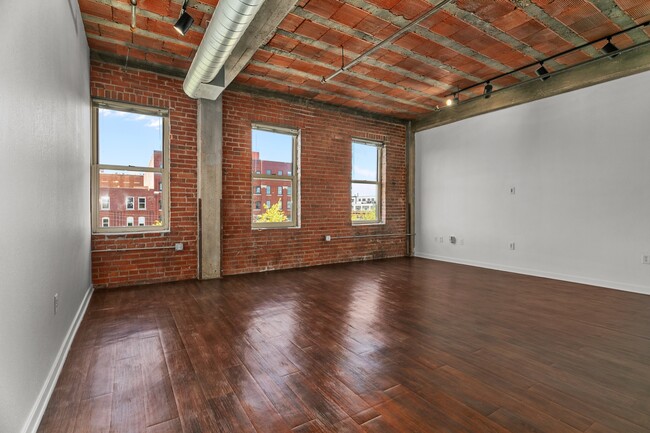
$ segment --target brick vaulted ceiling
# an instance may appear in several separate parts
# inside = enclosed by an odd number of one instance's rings
[[[412,21],[438,4],[438,0],[299,0],[264,46],[260,47],[234,82],[252,87],[304,97],[323,102],[406,119],[415,119],[432,112],[455,90],[474,84],[641,23],[650,20],[650,0],[454,0],[393,42],[378,50],[356,66],[325,83],[321,80]],[[88,39],[93,55],[183,75],[187,70],[205,31],[218,0],[189,0],[189,11],[196,23],[183,38],[172,27],[180,12],[182,0],[138,0],[136,29],[130,29],[131,13],[129,0],[79,0]],[[556,70],[598,56],[601,43],[544,63],[549,70]],[[650,27],[614,37],[612,41],[621,49],[647,40],[650,34]],[[534,76],[535,66],[492,82],[496,89]]]

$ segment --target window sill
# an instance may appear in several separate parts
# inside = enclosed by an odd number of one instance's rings
[[[382,222],[370,222],[366,223],[356,222],[352,222],[352,224],[350,224],[354,227],[371,226],[381,226],[386,224],[385,221],[380,221]]]
[[[132,235],[155,234],[160,234],[162,235],[170,233],[172,231],[169,229],[165,229],[161,230],[142,230],[136,231],[114,232],[91,232],[91,236],[124,236]]]

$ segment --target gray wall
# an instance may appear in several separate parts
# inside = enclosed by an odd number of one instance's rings
[[[90,284],[90,228],[89,205],[90,123],[88,47],[77,2],[71,0],[13,1],[3,12],[3,22],[0,28],[0,165],[0,391],[0,432],[22,432],[51,373],[65,339]],[[60,294],[60,307],[56,317],[53,311],[53,295]]]
[[[650,255],[650,99],[647,95],[650,84],[650,73],[644,73],[592,87],[477,117],[416,134],[417,175],[416,190],[416,256],[425,257],[574,281],[650,294],[650,265],[642,264],[642,255]],[[455,246],[448,242],[453,234],[459,241]],[[515,251],[510,250],[510,242],[515,242]]]

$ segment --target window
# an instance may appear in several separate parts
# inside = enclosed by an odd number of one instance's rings
[[[260,193],[261,195],[261,185],[260,187],[259,185],[255,187],[255,194],[259,195]]]
[[[261,201],[256,201],[255,204],[255,209],[257,210],[261,209]]]
[[[92,181],[93,207],[92,227],[94,233],[113,233],[169,230],[169,192],[169,119],[167,110],[101,100],[93,100],[93,134]],[[143,220],[138,219],[136,227],[133,212],[140,210]],[[111,224],[105,226],[104,221],[110,209]]]
[[[382,222],[382,208],[381,210],[382,199],[383,144],[360,140],[353,140],[352,145],[351,202],[351,219],[353,224],[359,224],[378,223]]]
[[[102,217],[102,227],[110,227],[110,218],[108,217]]]
[[[297,194],[298,176],[291,173],[297,173],[299,153],[299,130],[261,125],[252,125],[252,163],[251,170],[253,190],[265,189],[266,200],[262,210],[255,206],[252,211],[251,219],[253,228],[294,227],[298,226],[297,215]],[[283,204],[282,196],[286,196],[287,207]],[[263,168],[264,174],[260,174],[259,168]],[[272,197],[272,192],[277,192],[276,197]],[[274,170],[277,174],[273,174]]]

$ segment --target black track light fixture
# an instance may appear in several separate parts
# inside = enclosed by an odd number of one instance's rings
[[[174,25],[175,30],[181,35],[184,36],[188,32],[192,25],[194,21],[193,17],[186,11],[187,5],[190,0],[185,0],[182,7],[180,17]]]
[[[541,77],[540,80],[543,81],[547,80],[547,79],[551,77],[547,74],[549,74],[549,72],[544,66],[543,62],[540,62],[540,67],[535,71],[536,75]]]
[[[448,98],[446,101],[446,104],[448,107],[456,105],[460,102],[458,93],[454,93],[453,96],[453,100],[452,98]]]
[[[485,99],[491,98],[489,97],[491,96],[493,89],[493,85],[488,81],[485,86],[484,89],[483,94]]]
[[[613,58],[619,55],[621,53],[618,53],[619,49],[619,48],[614,45],[611,41],[611,37],[607,37],[607,43],[602,47],[601,51],[605,54],[611,54],[609,58]]]

